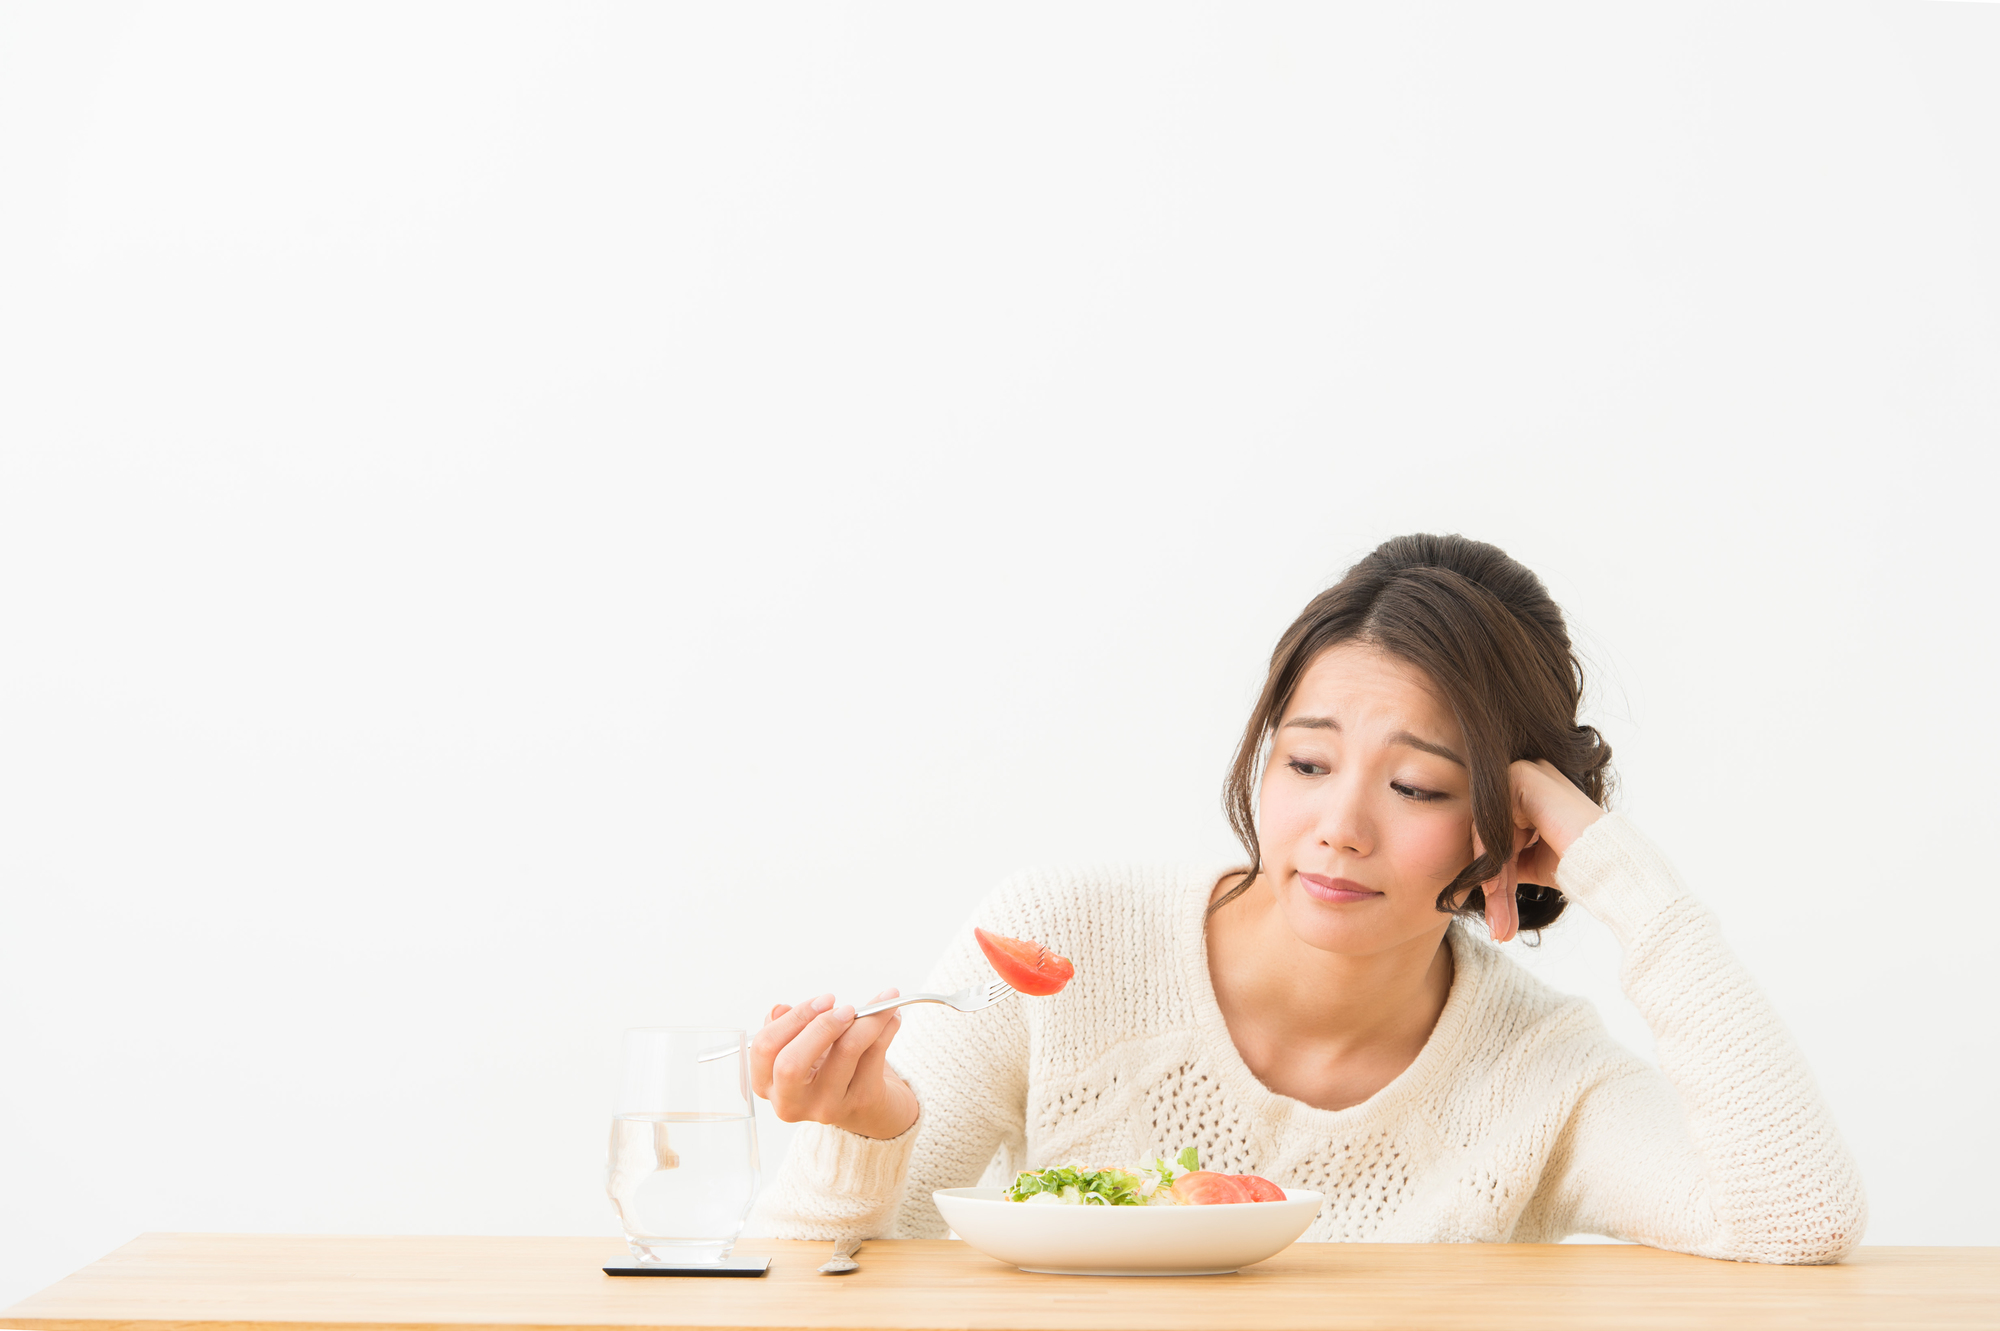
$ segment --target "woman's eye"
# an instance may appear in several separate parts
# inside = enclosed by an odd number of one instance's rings
[[[1391,782],[1391,788],[1404,797],[1421,802],[1431,802],[1445,797],[1441,792],[1424,790],[1401,783]]]
[[[1295,758],[1288,761],[1288,766],[1302,775],[1312,776],[1323,775],[1329,770],[1323,766]]]

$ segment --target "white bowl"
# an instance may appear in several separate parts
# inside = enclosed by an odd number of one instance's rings
[[[1002,1189],[956,1188],[934,1191],[933,1200],[952,1231],[980,1252],[1028,1271],[1064,1274],[1117,1275],[1184,1275],[1228,1273],[1276,1255],[1303,1234],[1321,1207],[1323,1195],[1314,1191],[1285,1189],[1285,1201],[1194,1206],[1116,1207],[1024,1204],[1008,1201]]]

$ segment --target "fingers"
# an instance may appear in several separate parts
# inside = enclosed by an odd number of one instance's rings
[[[749,1046],[753,1091],[767,1099],[772,1099],[776,1060],[809,1024],[833,1006],[833,995],[825,994],[790,1008],[782,1004],[774,1006],[771,1017],[752,1039]]]
[[[1486,920],[1490,936],[1497,942],[1506,942],[1518,933],[1518,906],[1516,896],[1519,879],[1517,856],[1511,856],[1503,865],[1498,877],[1483,886]]]
[[[886,1015],[888,1020],[875,1040],[863,1053],[857,1063],[850,1084],[853,1088],[873,1088],[877,1081],[884,1078],[887,1070],[886,1057],[888,1050],[900,1028],[900,1010]],[[893,991],[884,996],[895,996]]]
[[[837,1009],[848,1014],[849,1020],[812,1075],[816,1103],[827,1113],[836,1113],[852,1088],[868,1095],[874,1088],[859,1078],[860,1062],[895,1018],[895,1013],[882,1013],[867,1018],[853,1019],[853,1008]],[[875,1001],[895,996],[894,989],[877,995]]]
[[[752,1041],[753,1050],[760,1046],[767,1046],[770,1053],[774,1053],[788,1043],[812,1020],[833,1007],[833,994],[825,994],[793,1006],[779,1004],[774,1006],[765,1026],[760,1029]]]
[[[900,1013],[892,1011],[857,1019],[853,1005],[835,1005],[830,994],[794,1006],[774,1005],[770,1018],[750,1042],[753,1089],[770,1102],[781,1121],[839,1122],[856,1112],[878,1106],[885,1086],[887,1050],[900,1027]],[[893,987],[876,996],[876,1001],[899,996]]]
[[[872,1038],[861,1048],[849,1080],[850,1087],[866,1087],[872,1089],[874,1080],[879,1078],[885,1065],[887,1051],[900,1027],[900,1010],[894,1010],[856,1023],[857,1032],[861,1027],[872,1027]],[[877,995],[872,1001],[879,1001],[900,996],[898,989],[890,988]],[[852,1031],[845,1039],[858,1038]]]
[[[808,1099],[805,1092],[836,1043],[853,1022],[853,1006],[844,1004],[816,1012],[777,1054],[773,1061],[773,1105],[781,1110],[789,1106],[805,1109]]]
[[[1551,810],[1567,794],[1589,803],[1550,761],[1517,760],[1509,766],[1509,780],[1514,828],[1513,852],[1493,881],[1482,884],[1489,935],[1497,941],[1507,941],[1519,932],[1518,888],[1526,872],[1530,881],[1553,886],[1555,867],[1574,835],[1561,817],[1552,817]],[[1578,826],[1586,826],[1601,812],[1593,805]],[[1484,853],[1484,844],[1474,827],[1475,857]]]
[[[1544,819],[1549,802],[1557,788],[1573,789],[1568,780],[1552,763],[1542,760],[1517,760],[1510,765],[1509,777],[1514,819],[1517,828],[1539,828]]]
[[[1548,760],[1526,761],[1516,761],[1510,770],[1517,825],[1533,827],[1558,860],[1581,833],[1602,816],[1605,810]]]

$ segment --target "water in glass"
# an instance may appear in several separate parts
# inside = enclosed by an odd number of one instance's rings
[[[606,1189],[626,1231],[634,1255],[643,1260],[679,1263],[717,1261],[728,1255],[745,1222],[757,1190],[759,1167],[743,1031],[699,1028],[637,1028],[626,1033],[624,1073],[610,1139]]]

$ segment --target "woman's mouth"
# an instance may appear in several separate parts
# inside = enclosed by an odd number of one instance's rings
[[[1354,902],[1380,897],[1382,893],[1369,889],[1351,880],[1304,873],[1299,873],[1299,877],[1306,892],[1316,900],[1332,903]]]

